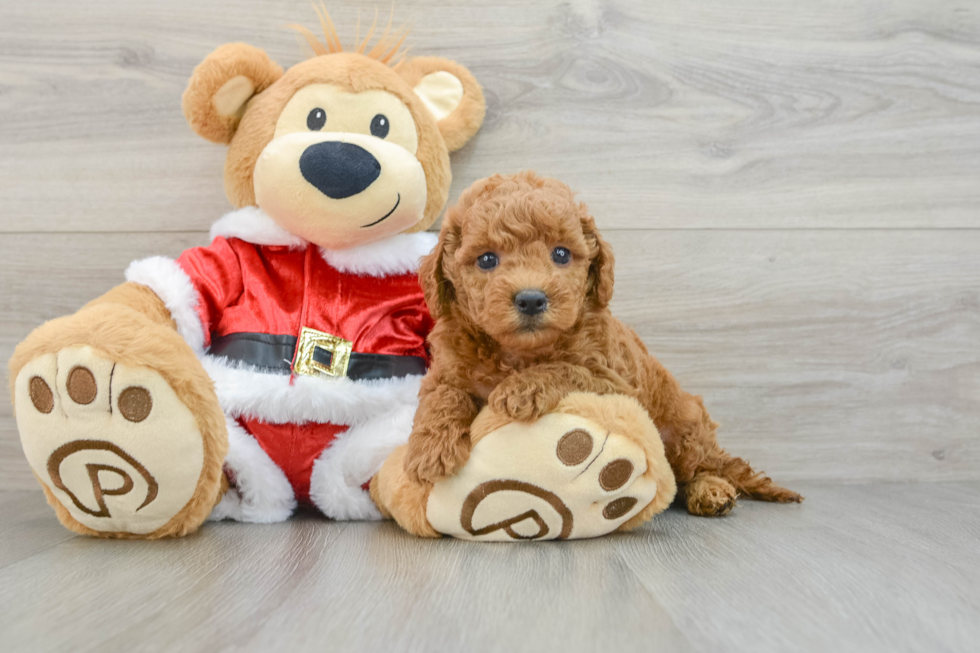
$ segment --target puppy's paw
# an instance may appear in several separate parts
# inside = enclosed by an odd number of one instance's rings
[[[560,400],[560,396],[534,376],[515,373],[506,379],[492,391],[488,398],[488,405],[494,410],[518,421],[525,422],[532,422],[553,410]]]
[[[690,514],[698,516],[717,517],[727,515],[736,506],[737,491],[729,481],[720,477],[708,474],[702,474],[695,477],[686,487],[686,498],[687,508]]]
[[[468,436],[434,442],[431,438],[417,438],[409,441],[407,455],[405,461],[405,470],[410,479],[417,482],[430,484],[453,474],[465,464],[469,458],[470,450],[470,442]]]

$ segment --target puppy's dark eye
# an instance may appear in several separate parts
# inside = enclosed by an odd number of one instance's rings
[[[477,258],[477,265],[481,270],[488,271],[494,269],[499,263],[498,256],[491,252],[486,252]]]
[[[556,247],[553,251],[551,255],[553,262],[559,265],[563,265],[568,264],[571,260],[571,254],[565,247]]]
[[[315,108],[308,114],[307,121],[308,128],[312,131],[318,131],[322,129],[326,121],[326,112],[321,108]]]
[[[390,125],[389,121],[385,115],[381,114],[377,114],[372,120],[370,127],[371,134],[379,138],[384,139],[387,135],[389,131]]]

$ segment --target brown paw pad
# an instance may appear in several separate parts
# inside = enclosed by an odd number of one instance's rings
[[[636,504],[638,500],[633,497],[622,497],[613,501],[606,505],[602,512],[603,516],[608,520],[614,520],[619,518],[628,513]]]
[[[724,516],[731,512],[736,505],[736,497],[725,497],[721,495],[713,495],[711,496],[702,498],[694,503],[688,510],[694,514],[709,517],[719,517]]]
[[[86,405],[92,403],[96,397],[97,393],[97,385],[94,375],[88,368],[81,366],[76,366],[69,372],[67,380],[67,390],[68,394],[73,401],[79,404]]]
[[[153,404],[152,397],[149,391],[142,387],[136,386],[129,386],[120,393],[118,400],[118,406],[120,412],[126,420],[136,423],[140,422],[147,418],[151,411]]]
[[[562,436],[557,445],[556,454],[560,461],[567,466],[575,466],[585,461],[589,456],[593,449],[593,440],[591,435],[586,431],[582,429],[575,429]]]
[[[53,392],[47,382],[39,376],[33,376],[29,382],[29,396],[34,407],[41,413],[48,414],[53,410],[54,402]]]
[[[599,475],[599,482],[601,487],[607,491],[613,491],[618,489],[627,483],[632,475],[634,468],[633,464],[629,460],[623,459],[617,459],[607,464],[601,471]]]
[[[734,498],[730,498],[722,503],[712,504],[705,504],[701,506],[701,513],[703,516],[716,517],[726,516],[736,506],[736,501]]]

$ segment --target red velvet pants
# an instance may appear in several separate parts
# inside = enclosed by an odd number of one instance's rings
[[[325,423],[285,424],[271,424],[258,420],[238,419],[239,424],[254,437],[260,446],[277,466],[282,469],[293,488],[297,502],[310,504],[310,485],[313,466],[324,450],[328,448],[339,434],[347,430],[348,426]]]

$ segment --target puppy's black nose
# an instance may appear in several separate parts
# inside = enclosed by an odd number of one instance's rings
[[[334,141],[326,141],[309,146],[302,154],[299,161],[301,173],[306,180],[324,194],[333,199],[343,199],[360,193],[373,183],[380,175],[381,165],[371,153],[358,145]]]
[[[514,299],[514,303],[519,312],[525,315],[530,316],[540,314],[546,310],[548,303],[548,299],[546,294],[539,290],[522,290],[515,295]]]

